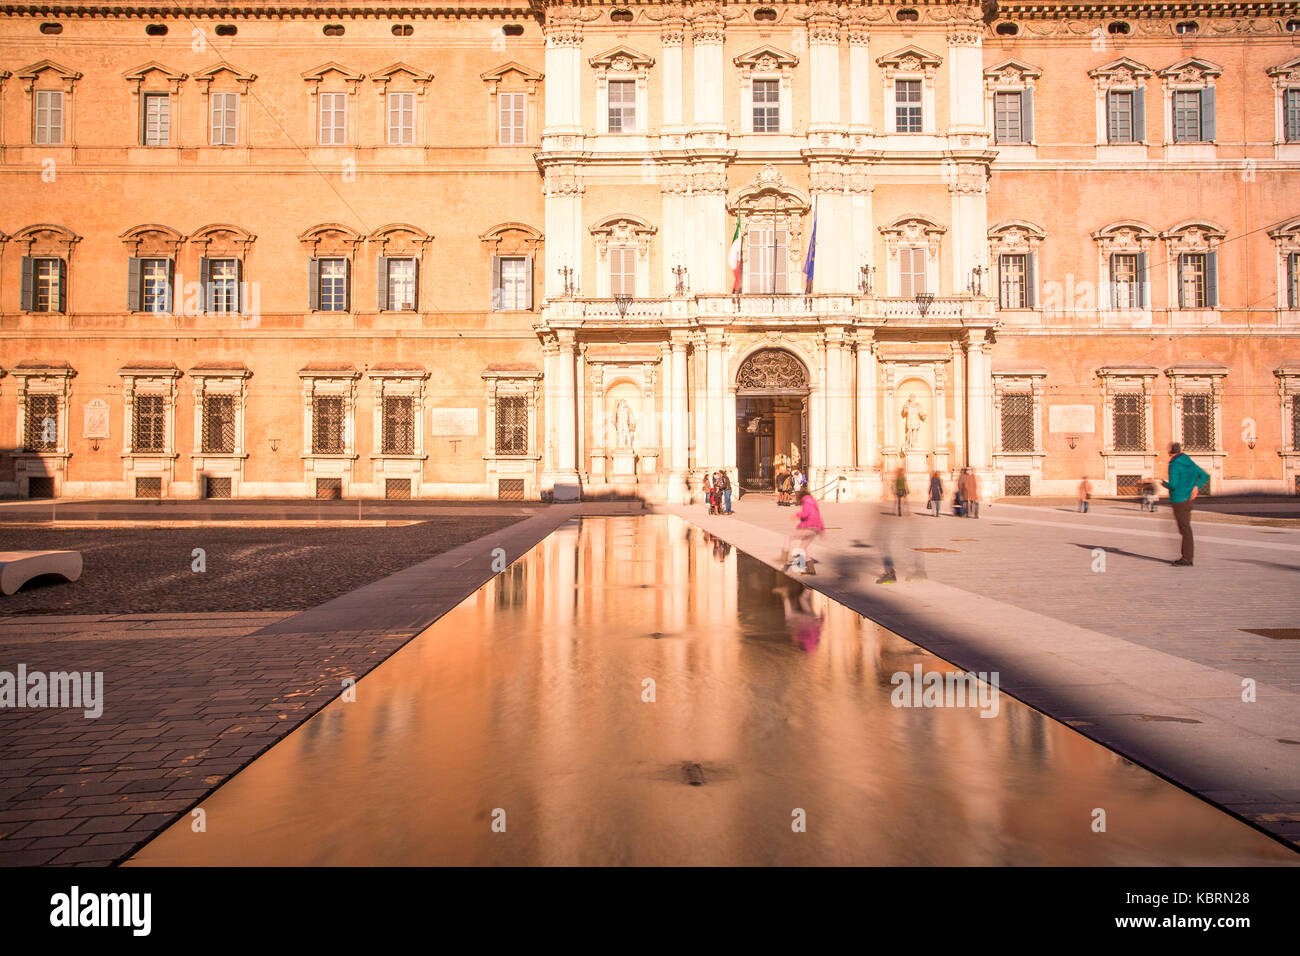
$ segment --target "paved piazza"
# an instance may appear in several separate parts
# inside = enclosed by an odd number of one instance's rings
[[[153,510],[152,523],[193,523],[183,527],[19,528],[32,514],[6,513],[0,541],[30,540],[33,534],[87,551],[87,567],[116,581],[124,596],[113,606],[101,581],[84,604],[72,596],[77,586],[46,586],[21,592],[0,617],[0,666],[105,672],[105,705],[100,719],[56,709],[0,710],[0,863],[110,863],[124,859],[339,695],[345,677],[361,678],[495,576],[495,547],[513,561],[575,515],[641,513],[634,502],[530,507],[438,508],[439,514],[393,508],[370,526],[267,526],[271,521],[343,521],[345,502],[312,519],[269,504],[236,513],[253,527],[216,527],[185,506]],[[1098,502],[1086,517],[1066,505],[1002,503],[986,506],[979,520],[929,517],[918,503],[901,519],[886,502],[825,503],[828,536],[814,552],[817,573],[803,582],[962,669],[1000,672],[1001,690],[1284,840],[1300,842],[1300,643],[1293,639],[1300,606],[1300,523],[1268,505],[1252,509],[1259,517],[1198,515],[1196,567],[1171,568],[1178,541],[1169,512],[1145,515],[1126,502]],[[747,495],[731,517],[711,517],[699,506],[666,508],[766,564],[775,565],[792,510]],[[167,604],[177,578],[173,562],[206,545],[211,610]],[[61,521],[116,525],[139,515],[135,509],[69,505]],[[254,587],[220,562],[241,559],[267,580]],[[371,546],[380,553],[348,571],[336,553],[340,541],[354,560]],[[887,554],[898,567],[898,583],[876,584]],[[1242,702],[1245,679],[1254,682],[1255,702]]]

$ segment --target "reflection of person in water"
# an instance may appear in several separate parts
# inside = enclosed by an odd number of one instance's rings
[[[812,607],[810,590],[794,580],[788,580],[784,585],[774,588],[773,592],[781,597],[787,626],[789,628],[792,640],[804,650],[810,652],[818,647],[824,623],[824,614],[815,613]]]

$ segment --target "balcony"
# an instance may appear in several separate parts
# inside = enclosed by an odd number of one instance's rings
[[[841,294],[702,294],[690,296],[632,298],[558,297],[547,300],[542,310],[545,321],[564,325],[599,324],[630,325],[688,325],[702,319],[744,320],[761,318],[784,324],[808,324],[834,319],[859,319],[873,325],[922,326],[945,327],[988,324],[994,321],[994,299],[987,297],[959,296],[933,297],[926,301],[910,298]]]

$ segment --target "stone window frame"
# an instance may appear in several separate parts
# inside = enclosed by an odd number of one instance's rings
[[[202,310],[204,314],[252,316],[258,314],[260,307],[260,294],[256,291],[257,286],[248,279],[247,261],[257,237],[241,227],[227,223],[211,223],[201,227],[188,237],[188,242],[197,247],[199,256],[199,276]],[[234,259],[237,264],[237,295],[239,308],[237,312],[209,312],[210,298],[207,286],[208,276],[206,261],[216,259]]]
[[[509,61],[494,69],[480,74],[488,95],[488,114],[491,133],[489,146],[500,148],[524,148],[536,145],[540,137],[541,123],[538,113],[538,87],[543,79],[543,74],[533,70],[516,61]],[[506,144],[500,142],[500,121],[498,93],[525,93],[525,125],[523,142]]]
[[[359,119],[360,85],[365,75],[351,70],[334,61],[330,61],[312,70],[302,73],[301,77],[307,85],[312,118],[311,143],[314,148],[334,149],[339,148],[350,149],[359,146]],[[320,139],[321,129],[320,102],[319,95],[321,93],[346,93],[348,108],[343,143],[321,144]]]
[[[1273,372],[1277,382],[1281,430],[1279,453],[1287,462],[1288,467],[1292,472],[1300,471],[1300,446],[1294,442],[1293,400],[1300,395],[1300,363],[1277,367]]]
[[[31,144],[52,148],[76,146],[75,131],[75,91],[77,83],[83,77],[82,73],[68,69],[49,59],[43,59],[19,71],[16,76],[23,84],[26,111],[29,118],[28,137]],[[62,142],[58,144],[35,144],[35,94],[37,90],[57,91],[64,93]]]
[[[339,460],[352,461],[360,457],[356,451],[356,432],[355,423],[357,388],[362,373],[352,366],[330,365],[308,365],[299,370],[304,407],[303,416],[303,449],[301,457],[304,461],[315,460]],[[342,397],[344,401],[343,439],[344,451],[339,453],[314,452],[314,401],[315,397]]]
[[[545,288],[544,280],[539,284],[538,270],[545,268],[542,233],[525,223],[512,221],[497,224],[479,237],[481,243],[485,246],[489,257],[488,272],[489,310],[495,312],[536,311],[540,308],[538,290]],[[529,307],[518,310],[497,308],[497,292],[493,263],[499,258],[517,258],[527,259],[530,264],[530,289],[528,297]]]
[[[1288,260],[1291,255],[1300,256],[1300,217],[1295,217],[1267,234],[1274,241],[1277,273],[1277,309],[1279,316],[1279,321],[1288,324],[1300,324],[1300,299],[1293,306],[1289,300],[1290,292],[1290,276]],[[1300,262],[1295,268],[1300,272]]]
[[[1227,454],[1223,445],[1223,427],[1222,416],[1223,380],[1229,373],[1228,367],[1217,363],[1203,363],[1192,362],[1178,364],[1165,369],[1164,374],[1169,379],[1170,411],[1170,442],[1184,443],[1183,433],[1182,396],[1194,394],[1210,395],[1214,447],[1207,451],[1188,451],[1190,455],[1213,457],[1217,461]]]
[[[124,78],[130,86],[137,129],[136,145],[153,149],[177,148],[184,145],[181,134],[184,130],[181,99],[182,85],[189,78],[188,74],[175,71],[156,61],[151,61],[125,74]],[[146,95],[163,94],[168,95],[168,142],[150,145],[146,143],[146,120],[145,111]]]
[[[791,135],[793,131],[793,82],[795,69],[800,61],[797,57],[774,46],[764,45],[733,58],[733,64],[740,72],[740,86],[741,132],[746,135]],[[776,80],[778,84],[778,128],[774,133],[770,131],[756,132],[753,127],[753,84],[754,80]]]
[[[200,89],[205,120],[205,145],[220,149],[246,147],[252,145],[251,112],[248,108],[250,86],[258,77],[254,74],[242,71],[226,63],[219,63],[195,74],[193,79]],[[236,143],[212,143],[211,97],[212,93],[233,93],[237,94]]]
[[[435,76],[399,60],[386,68],[370,74],[369,79],[376,85],[380,106],[378,121],[378,143],[383,146],[406,148],[418,147],[428,142],[428,121],[425,115],[428,101],[426,94]],[[389,142],[389,93],[414,93],[412,144],[406,144]]]
[[[1102,437],[1100,454],[1105,457],[1131,457],[1142,456],[1153,459],[1155,455],[1153,404],[1156,378],[1160,371],[1153,366],[1106,366],[1098,369],[1096,374],[1101,383],[1102,403]],[[1115,396],[1120,393],[1129,393],[1139,391],[1143,397],[1143,449],[1136,451],[1120,451],[1115,448],[1114,405]]]
[[[796,279],[802,267],[804,251],[802,241],[804,219],[812,212],[812,201],[799,190],[789,185],[775,166],[766,165],[753,180],[735,193],[725,206],[728,222],[735,216],[742,217],[743,264],[752,261],[749,232],[751,227],[786,229],[788,261],[786,265],[787,288],[793,288],[802,295],[802,284]],[[746,264],[744,272],[742,288],[749,288],[751,274]],[[770,295],[774,293],[756,293]]]
[[[1270,79],[1274,100],[1275,126],[1274,142],[1276,158],[1300,156],[1300,139],[1289,142],[1286,138],[1285,95],[1287,89],[1300,90],[1300,57],[1296,57],[1265,70]]]
[[[188,374],[193,382],[192,394],[194,402],[193,419],[194,427],[193,456],[197,468],[201,467],[201,459],[244,459],[248,457],[245,426],[245,411],[248,400],[248,381],[253,373],[241,363],[229,364],[212,363],[198,365],[190,369]],[[234,400],[235,428],[233,452],[208,452],[203,447],[205,399],[209,395],[233,396]]]
[[[22,458],[66,460],[71,454],[69,447],[70,401],[71,381],[78,373],[70,366],[65,364],[21,363],[8,371],[17,381],[17,413],[15,417],[16,433],[13,456]],[[40,451],[26,451],[27,398],[31,395],[54,395],[57,399],[56,444],[54,450]]]
[[[65,227],[50,223],[39,223],[22,229],[7,239],[19,246],[20,256],[20,310],[32,315],[72,314],[71,294],[71,261],[73,250],[82,238]],[[64,264],[63,279],[65,285],[63,298],[65,307],[62,313],[38,312],[21,308],[21,277],[22,259],[46,258],[62,260]]]
[[[425,449],[425,437],[424,420],[428,402],[427,383],[432,374],[426,368],[416,365],[373,366],[368,372],[373,400],[372,407],[374,446],[369,456],[372,460],[385,459],[408,461],[423,461],[429,457]],[[413,450],[410,454],[384,451],[383,432],[383,406],[385,397],[411,398],[413,409]]]
[[[298,239],[307,253],[309,290],[307,312],[324,312],[320,308],[318,276],[313,267],[313,263],[325,258],[340,258],[347,261],[347,308],[343,310],[327,310],[330,315],[350,315],[360,311],[357,290],[357,258],[360,245],[366,241],[366,237],[342,223],[331,222],[314,225],[299,235]],[[313,289],[313,280],[317,283]]]
[[[174,460],[178,458],[175,437],[175,417],[179,380],[183,373],[175,365],[141,363],[120,367],[116,373],[122,378],[123,419],[122,458],[129,463],[135,459],[155,459]],[[162,396],[164,400],[164,442],[162,451],[139,451],[134,448],[134,422],[135,400],[139,395]]]
[[[914,45],[908,45],[876,59],[877,65],[883,70],[882,85],[884,112],[884,130],[889,135],[937,135],[936,98],[936,74],[943,61],[941,57]],[[917,79],[922,81],[922,128],[920,133],[899,132],[896,128],[896,115],[895,82],[899,79]]]
[[[1136,325],[1150,325],[1152,321],[1151,290],[1152,252],[1161,237],[1152,227],[1135,220],[1123,220],[1105,226],[1090,235],[1098,251],[1098,291],[1097,307],[1100,312],[1133,318]],[[1146,268],[1145,287],[1139,286],[1139,309],[1117,309],[1113,306],[1114,296],[1111,286],[1111,257],[1116,254],[1131,254],[1145,257]]]
[[[648,131],[649,107],[648,84],[649,74],[655,63],[654,58],[625,45],[619,45],[597,56],[592,57],[587,61],[594,73],[596,109],[595,128],[598,135],[646,135]],[[635,82],[635,129],[611,133],[609,128],[608,85],[610,80],[630,80]]]
[[[1218,248],[1227,232],[1214,223],[1203,220],[1190,220],[1174,226],[1159,235],[1165,245],[1169,311],[1172,321],[1218,322],[1221,306],[1221,291],[1219,281]],[[1182,307],[1180,294],[1181,286],[1180,257],[1184,254],[1206,254],[1206,303],[1204,307]]]
[[[1039,251],[1046,238],[1045,230],[1033,223],[1021,220],[1008,220],[989,228],[987,235],[989,246],[989,262],[992,267],[990,295],[997,300],[999,311],[1033,311],[1042,307],[1037,286],[1039,273]],[[1021,307],[1004,308],[1001,304],[1001,255],[1026,255],[1026,304]]]
[[[641,298],[650,295],[650,257],[653,239],[658,229],[642,218],[629,214],[616,214],[602,219],[588,230],[594,239],[597,267],[597,298],[608,298],[612,296],[612,282],[609,251],[615,248],[630,248],[636,251],[635,262],[634,297]]]
[[[1035,156],[1037,148],[1034,95],[1036,82],[1042,75],[1041,69],[1012,57],[984,70],[985,110],[987,128],[992,132],[991,145],[996,145],[1001,151],[1008,148],[1033,149]],[[1022,99],[1021,107],[1022,123],[1022,141],[1014,143],[1001,143],[996,141],[996,122],[995,103],[996,93],[1020,92]],[[1024,96],[1028,96],[1028,135],[1026,136],[1024,117],[1026,112],[1024,101]]]
[[[926,264],[926,288],[928,293],[939,294],[940,286],[940,257],[942,249],[942,239],[948,228],[925,215],[911,214],[900,217],[890,224],[878,227],[884,241],[886,252],[887,286],[886,291],[887,297],[901,298],[901,268],[898,251],[903,247],[921,247],[927,249]]]
[[[1123,150],[1137,148],[1144,149],[1151,142],[1149,117],[1146,108],[1146,93],[1152,70],[1143,64],[1126,56],[1124,56],[1087,72],[1093,80],[1096,97],[1096,144],[1099,150],[1115,148]],[[1111,143],[1109,139],[1109,92],[1138,92],[1142,98],[1143,125],[1139,136],[1127,143]]]
[[[376,307],[378,311],[397,311],[417,312],[424,311],[422,289],[425,279],[424,261],[435,236],[416,226],[403,222],[394,222],[375,229],[367,241],[377,246],[376,267]],[[386,262],[390,259],[413,259],[415,264],[416,301],[412,310],[395,309],[388,299],[388,277]]]
[[[541,460],[541,451],[538,446],[538,406],[540,398],[542,373],[534,369],[497,369],[489,367],[481,373],[484,384],[486,426],[484,459],[492,461],[505,460]],[[527,451],[523,455],[497,453],[497,399],[503,397],[521,397],[525,397],[527,404],[528,422]]]
[[[1202,138],[1195,141],[1175,142],[1174,99],[1175,92],[1208,91],[1213,99],[1217,78],[1222,75],[1222,68],[1211,62],[1199,57],[1187,57],[1158,72],[1161,81],[1164,122],[1163,146],[1173,149],[1173,154],[1167,153],[1170,159],[1193,155],[1192,147],[1204,158],[1214,158],[1217,154],[1217,127],[1215,115],[1216,111],[1211,104],[1210,121],[1210,136],[1204,136],[1206,129],[1205,103],[1202,98],[1200,119]]]
[[[177,280],[177,265],[181,248],[187,240],[186,236],[172,227],[155,223],[149,223],[130,228],[119,236],[128,253],[126,311],[133,313],[159,315],[174,315],[183,306]],[[151,259],[165,259],[169,264],[168,309],[161,311],[144,311],[143,272],[140,263]]]
[[[994,457],[1044,457],[1046,452],[1043,446],[1043,399],[1048,369],[1038,367],[1019,369],[995,369],[991,371],[994,393],[994,404],[992,444]],[[1003,396],[1007,394],[1030,394],[1033,426],[1033,449],[1029,451],[1002,451],[1002,420],[1001,413]]]

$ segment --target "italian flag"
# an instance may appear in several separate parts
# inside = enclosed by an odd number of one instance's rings
[[[729,253],[729,264],[733,274],[733,294],[741,292],[743,266],[742,262],[741,217],[738,215],[736,227]]]

